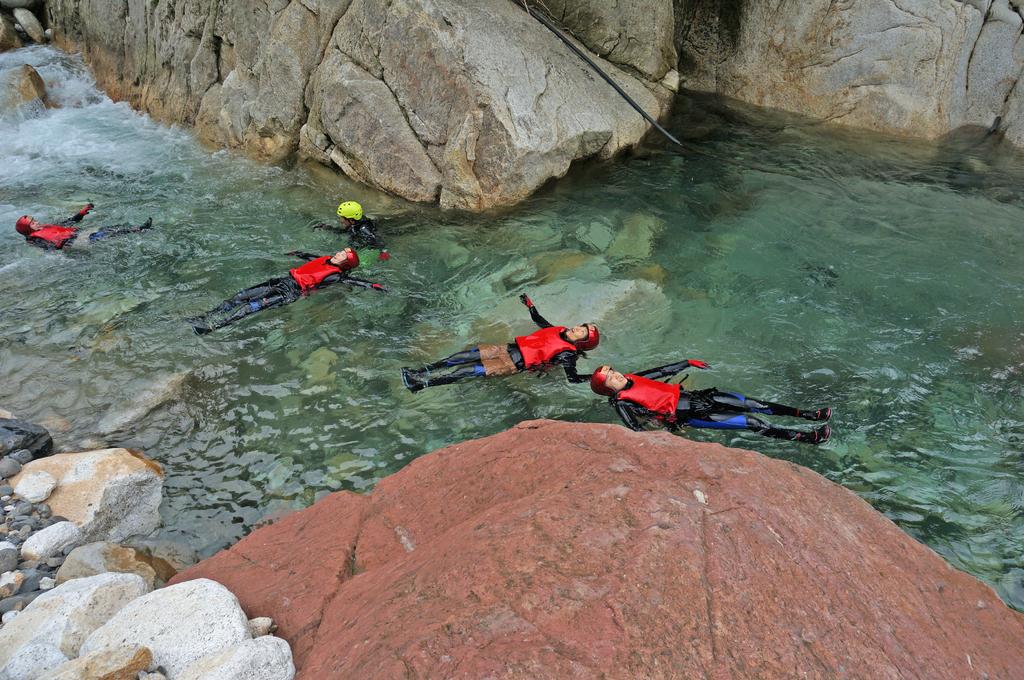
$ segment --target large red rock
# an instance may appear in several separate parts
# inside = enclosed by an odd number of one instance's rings
[[[1024,617],[1008,609],[986,585],[953,568],[854,495],[807,469],[745,451],[692,442],[663,433],[636,434],[616,426],[534,421],[495,436],[446,448],[421,458],[379,484],[370,496],[339,493],[255,533],[174,579],[206,577],[220,581],[237,594],[250,616],[272,615],[292,645],[301,678],[565,678],[570,677],[703,678],[1012,678],[1024,675]]]

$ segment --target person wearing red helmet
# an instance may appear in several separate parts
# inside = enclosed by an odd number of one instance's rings
[[[601,366],[591,375],[591,387],[594,392],[607,397],[626,426],[635,431],[642,431],[645,423],[653,423],[670,430],[687,427],[752,431],[763,436],[814,444],[826,443],[831,435],[831,428],[827,423],[813,430],[807,431],[777,427],[758,417],[762,415],[790,416],[815,421],[830,420],[831,409],[804,410],[771,402],[749,398],[739,393],[720,391],[716,388],[694,391],[683,390],[680,384],[663,382],[662,378],[671,378],[689,367],[704,369],[711,368],[704,361],[687,360],[631,374],[622,374],[607,366]]]
[[[596,325],[588,323],[572,327],[554,326],[541,316],[529,297],[524,294],[519,297],[529,310],[532,319],[541,329],[529,335],[516,337],[513,342],[506,345],[482,345],[457,353],[420,369],[402,368],[403,384],[411,391],[416,392],[430,386],[449,384],[470,378],[489,376],[505,376],[529,370],[539,371],[556,366],[562,366],[569,383],[582,383],[590,379],[590,375],[577,374],[576,362],[584,353],[597,347],[600,340],[600,334]]]
[[[235,322],[259,311],[292,303],[312,291],[335,283],[339,283],[386,292],[382,285],[351,276],[347,273],[359,265],[359,255],[350,247],[333,255],[322,256],[296,251],[287,254],[306,260],[305,264],[290,270],[288,276],[275,278],[241,291],[217,307],[198,317],[189,320],[196,334],[202,335]]]
[[[15,228],[18,233],[24,236],[29,244],[49,250],[59,250],[72,243],[80,233],[80,228],[71,225],[78,224],[94,208],[93,204],[89,203],[73,216],[58,223],[48,224],[41,223],[28,215],[24,215],[16,221]],[[139,232],[152,227],[152,219],[148,219],[144,224],[138,226],[126,225],[116,225],[101,228],[89,236],[90,242],[113,236]]]

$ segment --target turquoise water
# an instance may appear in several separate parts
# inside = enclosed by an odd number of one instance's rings
[[[681,100],[672,127],[692,148],[682,155],[653,142],[621,163],[584,165],[514,210],[481,216],[448,213],[387,198],[315,167],[273,168],[200,147],[186,131],[162,127],[97,93],[81,63],[43,47],[0,55],[0,72],[24,62],[36,64],[63,108],[5,115],[0,124],[0,226],[26,212],[57,219],[93,200],[95,225],[155,217],[154,231],[50,254],[27,247],[10,226],[0,228],[0,405],[49,426],[65,448],[109,444],[142,448],[169,469],[163,512],[167,533],[209,553],[240,537],[260,516],[341,489],[364,491],[417,456],[447,444],[491,434],[531,417],[613,423],[614,415],[601,400],[553,375],[516,377],[409,394],[400,386],[399,367],[430,361],[477,342],[501,342],[532,327],[516,296],[527,291],[553,322],[597,321],[606,339],[583,370],[604,362],[633,370],[687,357],[706,359],[715,370],[690,377],[694,387],[716,386],[804,406],[833,405],[835,438],[823,448],[799,447],[751,436],[693,432],[691,437],[742,446],[807,465],[856,492],[957,566],[992,584],[1009,604],[1024,609],[1024,410],[1022,402],[1024,282],[1020,156],[991,149],[976,136],[942,144],[908,143],[849,133],[701,98]],[[182,319],[293,266],[291,249],[328,253],[343,244],[307,225],[330,216],[341,198],[359,199],[382,224],[395,258],[362,274],[389,285],[391,296],[332,288],[207,337],[196,338]]]

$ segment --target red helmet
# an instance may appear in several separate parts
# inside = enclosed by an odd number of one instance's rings
[[[598,345],[600,340],[600,334],[597,326],[592,323],[587,323],[582,325],[589,331],[587,337],[574,343],[579,350],[588,351],[595,349]]]
[[[607,396],[614,396],[616,392],[607,385],[607,372],[611,368],[607,366],[601,366],[592,374],[590,382],[592,391],[600,395]]]
[[[24,215],[18,219],[15,226],[18,233],[24,236],[29,236],[32,232],[31,226],[33,221],[30,216]]]
[[[346,248],[343,252],[346,256],[346,261],[339,265],[335,265],[345,271],[353,269],[359,266],[360,261],[357,252],[350,248]]]

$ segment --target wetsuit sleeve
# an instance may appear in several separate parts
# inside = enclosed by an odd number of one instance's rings
[[[388,292],[386,288],[381,284],[372,282],[355,277],[340,277],[336,280],[339,282],[348,284],[353,286],[376,290],[382,292]],[[330,281],[330,277],[324,281],[333,283],[335,281]]]
[[[652,379],[656,379],[673,376],[690,367],[705,368],[710,368],[707,364],[701,361],[693,360],[683,360],[685,361],[669,364],[635,373],[640,376]]]
[[[58,226],[68,226],[80,222],[94,207],[92,203],[90,203],[85,206],[77,213],[69,218],[57,223]]]
[[[536,324],[542,328],[551,328],[551,324],[549,324],[547,319],[538,311],[535,305],[530,304],[525,306],[529,309],[529,316],[534,322]]]
[[[301,251],[291,251],[286,255],[291,255],[300,258],[304,260],[309,261],[316,259],[321,256],[308,253]]]
[[[588,382],[591,378],[593,374],[588,374],[582,375],[577,372],[576,363],[579,355],[569,352],[564,352],[555,360],[562,364],[568,381],[571,383],[579,383]]]
[[[642,428],[632,406],[626,402],[619,400],[614,400],[613,405],[617,414],[626,426],[633,431],[642,431]]]

